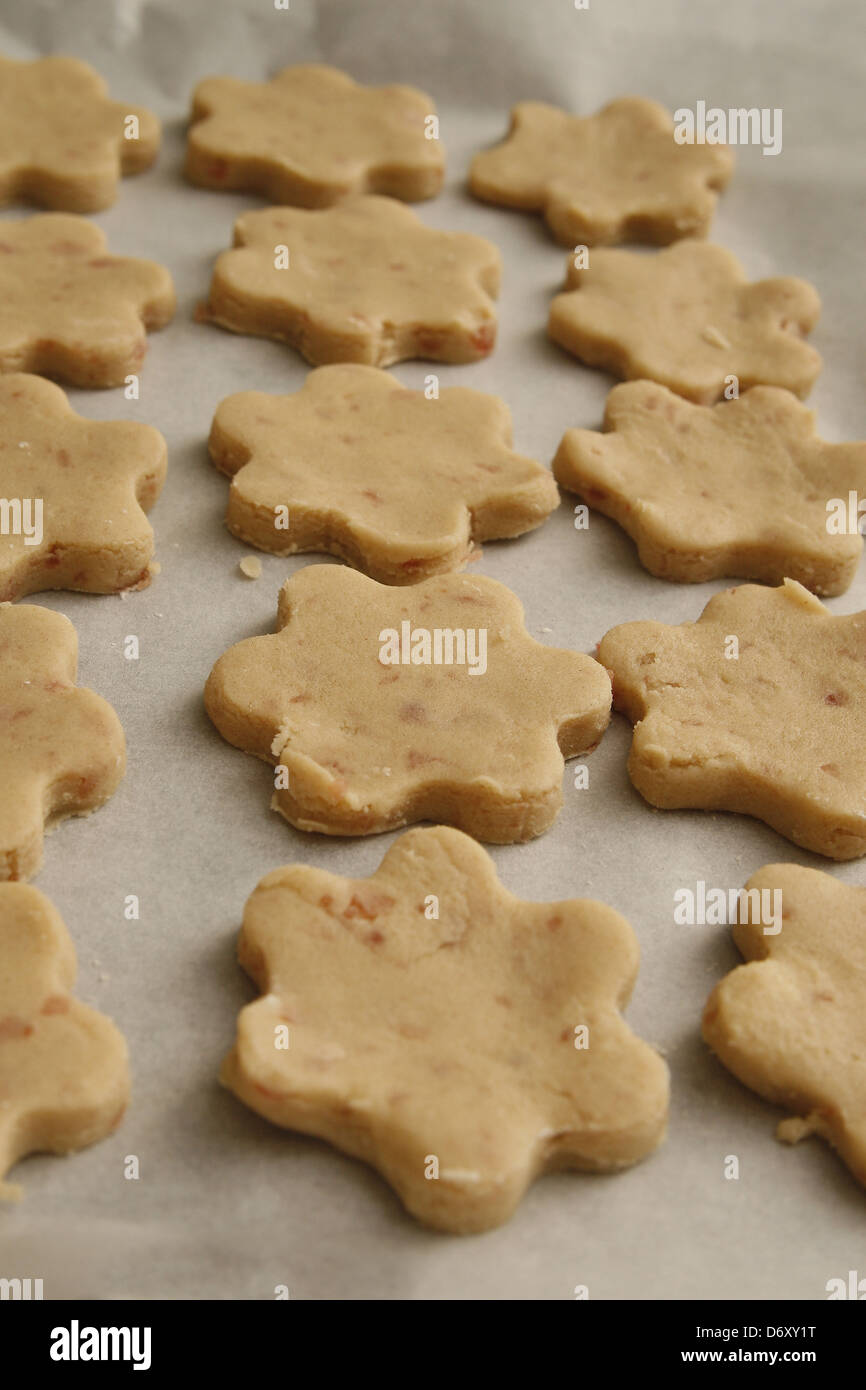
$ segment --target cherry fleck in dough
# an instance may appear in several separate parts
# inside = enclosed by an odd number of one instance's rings
[[[412,357],[452,363],[474,362],[490,354],[496,338],[495,297],[500,286],[501,258],[494,244],[475,235],[442,231],[425,226],[411,209],[389,197],[353,197],[321,212],[282,207],[245,213],[234,225],[234,247],[217,258],[208,301],[199,315],[233,331],[286,341],[314,365],[350,361],[383,367]]]
[[[652,1048],[632,1033],[621,1016],[638,974],[638,942],[628,922],[609,907],[591,900],[527,903],[502,888],[487,852],[458,831],[437,827],[410,831],[395,842],[371,878],[349,879],[299,864],[276,870],[261,881],[246,905],[238,957],[263,994],[239,1014],[236,1044],[223,1065],[222,1080],[245,1104],[277,1125],[318,1136],[378,1169],[413,1215],[428,1225],[459,1234],[486,1230],[509,1219],[535,1176],[563,1168],[599,1171],[622,1169],[652,1152],[664,1139],[668,1107],[668,1067]]]
[[[226,398],[217,409],[208,444],[216,466],[232,477],[226,522],[234,536],[281,556],[315,549],[337,555],[383,583],[409,584],[441,572],[462,567],[476,542],[520,534],[541,524],[559,502],[551,472],[513,451],[510,414],[499,398],[461,387],[445,388],[438,399],[427,399],[424,392],[407,390],[391,376],[375,368],[358,365],[333,365],[310,372],[301,391],[283,397],[248,391]],[[281,508],[288,524],[278,526]]]
[[[652,256],[618,249],[593,249],[586,267],[578,268],[569,257],[565,290],[553,299],[548,322],[548,336],[588,365],[602,368],[622,378],[649,378],[700,404],[710,405],[722,398],[735,379],[739,394],[760,383],[786,388],[801,397],[808,394],[821,369],[821,356],[803,340],[818,320],[821,302],[812,284],[787,276],[748,283],[737,259],[722,247],[689,238]]]
[[[778,934],[766,934],[762,925],[751,922],[734,925],[733,936],[747,963],[735,969],[717,985],[706,1004],[702,1035],[724,1065],[748,1087],[793,1114],[779,1123],[776,1137],[792,1144],[813,1133],[824,1137],[836,1150],[859,1183],[866,1185],[866,1048],[866,888],[842,884],[828,874],[790,863],[764,866],[746,883],[747,890],[782,895],[782,925]]]
[[[175,311],[174,289],[168,271],[153,261],[109,255],[103,231],[85,218],[49,212],[19,221],[4,221],[0,227],[0,372],[30,371],[56,377],[78,387],[107,387],[124,385],[127,375],[140,372],[147,348],[146,330],[160,328],[170,321]]]
[[[105,82],[90,66],[71,57],[51,56],[31,62],[19,62],[0,56],[0,203],[20,199],[54,209],[77,213],[95,212],[115,203],[120,175],[135,174],[150,167],[158,154],[161,130],[156,116],[148,110],[109,99]]]
[[[714,595],[696,622],[671,627],[655,622],[631,622],[611,629],[599,645],[599,659],[612,674],[615,706],[635,724],[628,771],[636,788],[653,806],[734,811],[757,817],[803,848],[843,861],[866,854],[866,612],[836,617],[798,583],[788,580],[777,589],[746,585]]]
[[[636,542],[641,563],[656,577],[685,582],[701,582],[728,575],[777,584],[790,577],[821,595],[844,593],[854,578],[862,551],[861,533],[835,534],[828,530],[828,503],[836,499],[847,508],[851,490],[866,498],[866,442],[828,443],[815,433],[815,415],[787,390],[756,386],[738,398],[709,407],[694,405],[653,382],[641,381],[616,385],[607,398],[603,433],[578,428],[566,431],[552,466],[557,482],[621,525]]]
[[[273,202],[312,208],[326,207],[350,194],[378,193],[410,201],[431,198],[441,190],[444,174],[444,155],[440,141],[427,133],[438,128],[433,103],[421,90],[401,85],[367,89],[334,67],[312,64],[284,68],[270,82],[254,83],[226,77],[207,78],[195,88],[185,173],[193,183],[212,189],[246,190],[262,194]]]
[[[149,564],[153,555],[153,533],[144,514],[159,496],[166,474],[166,444],[154,428],[134,421],[92,421],[75,414],[61,388],[34,375],[14,374],[0,378],[0,497],[41,501],[42,539],[37,545],[25,533],[0,535],[0,599],[9,600],[48,588],[112,594],[131,586],[143,587],[150,582]]]
[[[70,816],[87,814],[107,801],[121,781],[126,766],[124,733],[112,707],[92,690],[76,687],[77,635],[73,624],[63,615],[35,605],[0,606],[0,812],[0,879],[25,879],[33,876],[41,866],[43,830]]]
[[[488,578],[452,574],[434,577],[408,589],[382,586],[355,571],[336,565],[309,565],[291,577],[280,592],[277,633],[239,642],[218,660],[206,682],[205,708],[228,742],[278,765],[273,807],[298,828],[337,835],[372,834],[424,819],[452,823],[482,839],[503,843],[530,839],[550,827],[562,804],[563,759],[589,751],[599,741],[609,721],[610,684],[606,671],[588,655],[541,645],[526,633],[521,604],[506,587]]]
[[[118,1127],[126,1108],[130,1089],[126,1041],[109,1019],[71,996],[76,970],[75,952],[67,929],[53,905],[39,891],[25,884],[0,883],[0,1200],[17,1200],[21,1189],[1,1181],[17,1160],[34,1151],[66,1154],[97,1142]]]
[[[579,118],[543,102],[521,102],[512,109],[510,134],[498,147],[477,154],[471,166],[470,185],[475,196],[494,204],[543,213],[555,238],[564,245],[596,245],[625,241],[668,243],[685,236],[706,234],[719,192],[727,185],[734,165],[730,149],[717,145],[676,143],[671,115],[655,101],[632,97],[614,100],[592,117]]]

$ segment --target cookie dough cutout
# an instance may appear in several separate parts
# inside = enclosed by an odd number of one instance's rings
[[[781,894],[782,930],[767,935],[762,924],[734,925],[733,937],[747,963],[733,970],[713,989],[703,1017],[703,1037],[726,1067],[749,1088],[792,1114],[778,1125],[777,1138],[791,1144],[815,1132],[833,1146],[859,1183],[866,1185],[866,1014],[862,1003],[866,994],[866,888],[844,885],[826,873],[791,864],[773,864],[760,869],[745,886],[767,895]]]
[[[705,235],[715,210],[718,192],[726,187],[733,169],[733,156],[726,146],[676,143],[671,115],[657,102],[629,96],[612,102],[591,117],[579,118],[551,105],[530,101],[517,104],[511,112],[511,130],[501,145],[475,155],[470,172],[470,186],[474,196],[491,203],[543,214],[556,240],[565,245],[595,245],[632,241],[666,244],[685,236]]]
[[[482,359],[492,351],[497,333],[494,300],[499,288],[502,261],[495,245],[479,236],[429,229],[405,204],[380,196],[352,197],[325,211],[278,208],[245,213],[234,225],[234,247],[217,258],[207,303],[198,316],[236,332],[286,341],[314,365],[351,361],[381,367],[414,357],[461,364]]]
[[[828,506],[836,500],[847,509],[850,491],[866,498],[866,442],[828,443],[815,433],[815,415],[787,390],[756,386],[738,398],[709,407],[695,405],[654,382],[640,381],[615,386],[606,401],[603,433],[575,428],[566,431],[552,465],[557,482],[618,523],[636,542],[641,564],[656,577],[682,582],[701,582],[731,576],[778,584],[788,576],[820,595],[844,593],[854,578],[863,548],[861,534],[830,534]]]
[[[226,398],[217,409],[208,443],[214,464],[232,478],[226,520],[228,529],[241,540],[281,556],[318,549],[340,557],[382,583],[406,584],[463,566],[477,542],[519,535],[540,525],[558,504],[558,492],[550,471],[512,451],[511,416],[501,399],[464,388],[445,388],[436,400],[406,388],[384,371],[359,365],[333,365],[310,372],[301,391],[284,397],[249,391]]]
[[[443,185],[445,164],[435,107],[428,95],[407,85],[365,88],[334,67],[313,64],[286,67],[268,82],[254,83],[219,76],[201,81],[194,93],[185,169],[188,180],[205,188],[256,192],[276,203],[324,209],[350,194],[378,193],[411,202],[435,197]]]
[[[128,1103],[130,1084],[126,1042],[110,1019],[77,1001],[71,993],[76,973],[75,951],[69,933],[52,903],[33,886],[5,883],[0,884],[0,1147],[0,1200],[18,1200],[21,1189],[2,1180],[19,1159],[33,1152],[71,1153],[97,1142],[117,1129]]]
[[[18,533],[0,534],[0,600],[5,601],[47,589],[66,589],[95,593],[111,593],[148,584],[154,547],[153,533],[145,516],[162,489],[166,472],[166,444],[159,432],[147,425],[129,421],[99,422],[84,419],[72,410],[62,389],[37,376],[14,374],[0,378],[0,498],[16,499],[21,510]]]
[[[89,65],[70,57],[53,56],[23,63],[0,56],[0,203],[21,200],[66,212],[87,213],[107,208],[116,201],[120,176],[142,172],[154,163],[160,146],[160,123],[151,111],[108,99],[106,83]]]
[[[612,674],[615,707],[636,724],[628,766],[632,782],[649,803],[662,809],[693,808],[738,812],[758,818],[803,848],[840,861],[866,854],[866,612],[836,617],[798,583],[788,580],[775,589],[747,584],[715,595],[696,622],[673,627],[650,621],[615,626],[601,641],[598,658]]]
[[[628,379],[648,378],[699,404],[712,405],[736,384],[740,393],[759,383],[785,388],[802,397],[808,394],[823,365],[819,353],[802,339],[817,323],[821,304],[813,285],[792,276],[748,282],[737,259],[725,248],[688,238],[654,255],[604,248],[590,252],[588,267],[578,268],[569,257],[565,291],[553,298],[548,323],[549,337],[586,364]]]
[[[112,707],[92,690],[76,687],[77,635],[73,624],[63,615],[35,605],[0,605],[0,787],[0,880],[30,879],[42,864],[43,832],[70,815],[87,815],[107,801],[119,784],[125,772],[125,742],[122,727]]]
[[[650,1154],[664,1139],[668,1107],[668,1071],[658,1054],[630,1031],[620,1014],[631,994],[638,970],[638,942],[629,924],[614,910],[594,900],[527,903],[502,888],[487,852],[459,831],[439,827],[409,831],[393,845],[371,878],[349,879],[299,864],[276,870],[262,879],[246,905],[238,958],[264,995],[239,1016],[236,1044],[223,1065],[222,1080],[245,1104],[275,1124],[320,1137],[377,1168],[415,1218],[456,1234],[483,1231],[509,1220],[530,1183],[543,1172],[564,1169],[619,1170]]]
[[[534,838],[550,826],[562,805],[563,760],[587,752],[599,741],[610,719],[610,681],[602,666],[585,654],[542,646],[526,633],[521,604],[508,588],[486,577],[438,575],[406,590],[380,585],[348,567],[325,564],[307,566],[291,577],[280,591],[277,634],[240,641],[217,661],[207,681],[204,704],[226,741],[277,765],[272,806],[297,828],[334,835],[367,835],[425,819],[453,824],[483,840],[506,843]]]
[[[128,375],[139,373],[146,353],[146,331],[164,326],[174,317],[175,295],[169,271],[152,261],[109,255],[103,232],[95,224],[77,216],[49,213],[0,224],[0,372],[33,371],[83,388],[123,386]]]

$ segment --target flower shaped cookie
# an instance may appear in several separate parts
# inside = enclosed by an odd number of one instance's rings
[[[33,371],[57,377],[80,387],[122,386],[127,375],[139,371],[146,352],[145,330],[162,327],[174,316],[175,298],[171,277],[163,267],[151,261],[108,255],[103,231],[83,218],[55,212],[0,224],[0,371]]]
[[[18,62],[0,56],[0,203],[20,198],[50,208],[82,213],[108,208],[116,199],[120,175],[139,173],[154,163],[160,144],[160,124],[151,111],[108,99],[106,85],[100,76],[86,64],[70,57],[51,56],[32,62]]]
[[[0,809],[0,879],[29,879],[41,867],[43,828],[71,815],[84,815],[104,804],[116,789],[125,771],[125,742],[122,728],[112,707],[94,692],[76,687],[77,635],[73,624],[63,615],[35,605],[4,606],[0,606]]]
[[[512,109],[510,133],[503,143],[474,157],[469,183],[474,195],[488,202],[543,213],[556,239],[566,245],[638,241],[668,243],[686,235],[704,235],[714,212],[717,192],[727,185],[733,169],[733,156],[725,146],[676,143],[671,115],[658,103],[639,98],[622,98],[612,102],[592,117],[576,118],[558,108],[539,102],[522,102]]]
[[[385,372],[359,365],[333,365],[310,372],[301,391],[285,397],[247,391],[227,398],[218,406],[208,444],[215,464],[232,478],[226,521],[233,535],[264,550],[283,555],[319,549],[342,557],[383,583],[404,584],[462,566],[476,541],[518,535],[539,525],[558,504],[558,492],[549,471],[512,451],[511,419],[506,406],[497,398],[464,388],[446,388],[436,400],[407,389]]]
[[[408,207],[390,198],[370,196],[349,199],[323,212],[281,208],[246,213],[234,224],[235,249],[220,254],[202,316],[234,331],[288,341],[311,363],[358,362],[382,367],[413,356],[460,364],[489,355],[495,343],[496,321],[492,298],[498,293],[501,265],[498,249],[486,239],[464,233],[449,233],[426,227]]]
[[[130,1095],[126,1041],[109,1019],[71,996],[77,965],[72,941],[56,909],[40,892],[24,884],[0,884],[0,1199],[16,1199],[21,1191],[1,1182],[6,1173],[25,1154],[43,1151],[65,1154],[96,1142],[115,1130],[122,1118]]]
[[[620,377],[651,379],[700,404],[714,404],[736,377],[739,393],[758,383],[783,387],[805,397],[822,368],[820,355],[802,339],[819,318],[820,300],[809,282],[789,276],[748,283],[737,259],[723,247],[688,239],[652,256],[610,248],[591,251],[587,268],[579,268],[569,259],[565,292],[553,298],[547,327],[551,338],[588,365],[603,368]]]
[[[438,138],[431,138],[436,109],[424,92],[403,85],[367,89],[334,67],[312,64],[284,68],[269,82],[255,83],[220,77],[206,79],[195,89],[185,171],[191,182],[209,188],[247,190],[262,194],[274,202],[316,208],[327,207],[350,193],[378,193],[412,201],[436,196],[444,179],[444,158]]]
[[[640,381],[616,386],[607,398],[603,433],[574,429],[566,431],[552,466],[557,481],[621,525],[636,542],[641,562],[651,573],[665,579],[694,582],[734,575],[778,584],[787,576],[822,594],[840,594],[851,584],[863,545],[859,532],[836,534],[827,509],[836,503],[847,512],[851,490],[866,498],[866,442],[828,443],[815,434],[815,415],[786,390],[756,386],[742,396],[710,408],[694,405],[654,382]]]
[[[604,669],[587,655],[543,646],[526,634],[521,605],[506,587],[488,578],[446,574],[406,589],[387,588],[341,565],[312,565],[291,576],[280,592],[277,634],[243,640],[219,658],[206,683],[205,705],[219,732],[233,745],[278,764],[273,807],[300,829],[343,835],[371,834],[426,819],[452,823],[484,840],[507,842],[530,839],[549,827],[562,804],[562,760],[590,750],[609,722],[610,682]]]
[[[777,589],[746,585],[714,595],[697,622],[670,627],[654,622],[634,622],[613,628],[601,641],[598,658],[612,673],[615,706],[636,724],[628,769],[635,787],[652,805],[666,809],[689,807],[740,812],[757,817],[802,847],[841,861],[866,854],[866,612],[835,618],[798,583],[788,580]]]
[[[777,1138],[793,1143],[815,1132],[832,1144],[858,1181],[866,1186],[866,1014],[863,1003],[866,992],[866,888],[844,885],[825,873],[791,864],[766,865],[747,882],[746,889],[768,895],[781,894],[783,921],[779,934],[766,934],[762,925],[737,924],[733,936],[746,961],[719,983],[709,998],[703,1020],[703,1036],[726,1067],[752,1090],[795,1114],[779,1123]]]
[[[222,1079],[247,1105],[276,1124],[319,1136],[379,1169],[412,1214],[432,1226],[459,1233],[485,1230],[508,1219],[534,1177],[553,1169],[609,1170],[629,1165],[652,1151],[664,1137],[668,1104],[668,1068],[653,1049],[632,1034],[619,1013],[631,994],[638,967],[638,943],[627,921],[605,905],[587,900],[529,904],[501,887],[490,858],[474,841],[456,831],[437,827],[411,831],[395,842],[372,877],[353,881],[300,864],[277,870],[263,878],[246,905],[238,955],[264,995],[240,1014],[236,1044],[223,1066]]]
[[[150,426],[130,421],[94,422],[76,415],[61,388],[37,376],[14,374],[0,378],[0,498],[17,500],[21,518],[17,533],[0,534],[0,600],[5,601],[45,589],[69,589],[106,594],[149,582],[148,564],[153,554],[153,534],[144,514],[160,493],[166,472],[166,445],[161,435]]]

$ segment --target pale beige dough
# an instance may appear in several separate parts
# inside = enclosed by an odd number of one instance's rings
[[[353,570],[337,565],[310,565],[293,575],[280,590],[277,634],[243,640],[218,659],[206,683],[205,707],[227,741],[288,771],[288,787],[275,783],[273,806],[297,828],[338,835],[370,834],[426,819],[452,823],[486,841],[509,842],[530,839],[548,828],[561,808],[563,760],[587,751],[597,743],[609,722],[610,684],[605,669],[585,654],[542,646],[526,633],[521,604],[506,587],[488,578],[453,574],[434,577],[409,588],[384,587]],[[380,661],[387,629],[401,634],[404,620],[416,631],[455,630],[486,633],[486,670],[472,675],[468,663],[388,664]]]
[[[862,535],[829,533],[827,504],[838,499],[848,505],[850,490],[866,500],[866,442],[829,443],[815,434],[815,415],[790,393],[774,387],[754,387],[739,398],[708,407],[692,404],[654,382],[640,381],[617,385],[607,397],[603,433],[582,429],[567,430],[552,465],[558,483],[616,521],[636,541],[641,562],[654,576],[693,583],[730,575],[779,584],[786,576],[823,595],[843,593],[853,580],[862,553]]]
[[[626,1167],[650,1153],[664,1138],[668,1107],[668,1068],[655,1051],[630,1031],[620,1014],[634,987],[639,957],[636,935],[621,915],[595,900],[527,903],[502,888],[487,852],[459,831],[438,827],[411,831],[397,840],[371,878],[349,879],[298,864],[277,870],[262,879],[246,905],[238,955],[264,996],[240,1012],[235,1046],[223,1065],[222,1080],[251,1108],[278,1125],[316,1135],[377,1168],[413,1215],[431,1226],[458,1233],[484,1231],[509,1219],[531,1181],[542,1172],[565,1168],[604,1171]],[[289,1047],[277,1045],[281,1028]]]
[[[394,199],[377,196],[352,197],[323,212],[280,207],[243,214],[234,225],[234,247],[217,258],[208,300],[199,315],[233,331],[286,341],[314,365],[350,361],[383,367],[410,357],[455,363],[473,362],[491,353],[496,335],[495,297],[500,286],[501,258],[493,243],[469,233],[450,233],[425,226],[411,209]]]
[[[780,1122],[776,1137],[792,1143],[817,1132],[834,1147],[859,1183],[866,1182],[866,888],[842,884],[826,873],[792,864],[775,864],[764,867],[748,880],[747,889],[781,893],[783,922],[779,934],[765,934],[761,924],[735,924],[733,936],[747,963],[723,978],[709,997],[703,1019],[703,1037],[726,1067],[748,1087],[794,1115]]]
[[[0,203],[21,199],[49,208],[78,213],[98,211],[114,204],[121,175],[134,174],[151,167],[158,153],[161,133],[159,121],[150,110],[109,99],[103,79],[87,64],[71,57],[51,56],[31,62],[19,62],[0,56]]]
[[[232,478],[226,521],[230,531],[244,541],[282,556],[316,549],[336,555],[383,583],[405,584],[463,566],[476,542],[521,534],[541,524],[558,504],[558,491],[549,470],[513,451],[510,413],[500,399],[467,388],[445,388],[436,400],[406,388],[385,372],[359,365],[333,365],[310,372],[300,392],[284,397],[249,391],[226,398],[217,409],[208,444],[215,464]]]
[[[709,405],[722,398],[733,377],[740,393],[757,384],[778,385],[800,396],[807,395],[820,371],[822,358],[803,338],[819,320],[820,300],[813,286],[802,279],[784,277],[748,282],[737,259],[725,248],[689,238],[653,255],[607,248],[590,251],[588,266],[579,269],[569,257],[565,291],[553,298],[548,323],[549,336],[587,365],[600,367],[622,378],[649,378],[698,403]]]
[[[1,604],[0,609],[0,807],[0,880],[31,878],[41,866],[43,831],[67,816],[87,814],[107,801],[122,779],[125,768],[125,742],[122,727],[112,707],[93,691],[76,687],[77,635],[73,624],[63,615],[38,606]]]
[[[32,886],[4,883],[0,885],[0,1200],[16,1200],[21,1190],[2,1181],[14,1164],[26,1154],[37,1152],[69,1153],[99,1141],[118,1127],[127,1105],[130,1087],[125,1039],[109,1019],[71,996],[76,972],[75,952],[68,931],[52,903]]]
[[[42,539],[39,545],[29,544],[26,534],[0,534],[0,601],[48,589],[67,589],[108,594],[149,583],[154,536],[144,514],[159,496],[166,474],[166,444],[154,428],[134,421],[99,422],[84,419],[72,410],[62,389],[37,376],[16,374],[0,377],[0,498],[42,500]]]
[[[626,241],[668,243],[687,235],[705,235],[714,211],[718,192],[728,184],[733,168],[733,156],[726,146],[676,143],[671,115],[657,102],[631,96],[614,100],[591,117],[578,118],[554,106],[534,101],[521,102],[512,109],[510,133],[500,145],[476,155],[471,165],[470,186],[475,196],[494,204],[543,213],[556,240],[567,245],[595,245]]]
[[[336,68],[311,63],[284,68],[268,82],[254,83],[227,77],[208,77],[195,88],[185,167],[187,178],[206,188],[256,191],[273,202],[322,209],[352,193],[378,193],[410,201],[434,197],[441,190],[446,162],[439,138],[428,138],[426,130],[435,130],[436,108],[426,94],[405,84],[367,89]]]
[[[175,294],[168,270],[152,261],[109,255],[103,231],[85,218],[58,213],[48,213],[0,224],[0,372],[34,371],[82,387],[106,387],[124,385],[127,375],[139,373],[146,353],[146,330],[163,327],[174,316]]]
[[[836,617],[798,583],[788,580],[778,588],[744,585],[713,596],[697,622],[673,627],[654,622],[633,622],[615,627],[602,639],[598,655],[613,679],[614,706],[636,724],[628,769],[635,787],[652,805],[666,809],[689,807],[740,812],[761,819],[799,846],[841,861],[866,854],[866,612]]]

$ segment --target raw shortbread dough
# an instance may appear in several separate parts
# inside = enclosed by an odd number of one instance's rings
[[[352,193],[378,193],[410,201],[431,198],[440,191],[444,176],[444,153],[437,137],[430,138],[426,131],[438,131],[435,107],[426,93],[405,85],[365,88],[334,67],[312,64],[284,68],[269,82],[253,83],[225,77],[209,78],[198,84],[194,94],[185,170],[192,183],[209,188],[256,191],[274,202],[322,209]]]
[[[32,371],[56,377],[78,387],[123,386],[126,376],[140,371],[146,351],[146,330],[160,328],[170,321],[175,311],[175,295],[169,271],[152,261],[109,255],[103,231],[82,217],[49,212],[19,221],[4,220],[0,226],[0,371]]]
[[[18,1199],[21,1190],[1,1180],[22,1156],[35,1152],[69,1153],[99,1141],[118,1127],[128,1103],[130,1084],[125,1040],[110,1020],[70,995],[76,972],[75,952],[67,929],[51,902],[32,886],[0,883],[0,1200]]]
[[[666,809],[687,807],[741,812],[761,819],[799,846],[841,861],[866,854],[866,612],[836,617],[798,583],[788,580],[777,589],[746,585],[715,594],[697,621],[673,627],[650,621],[615,626],[601,641],[598,657],[612,674],[615,707],[636,724],[628,769],[635,787],[652,805]]]
[[[492,352],[496,334],[494,299],[500,287],[501,257],[493,243],[472,234],[445,232],[425,226],[411,209],[389,197],[353,197],[323,212],[281,207],[245,213],[234,224],[234,249],[221,253],[216,262],[208,300],[200,315],[233,331],[287,341],[311,363],[357,362],[380,367],[417,356],[456,364],[478,360]]]
[[[653,575],[669,580],[700,582],[728,575],[777,584],[789,576],[822,595],[843,593],[853,580],[862,552],[861,534],[830,534],[827,504],[838,498],[847,508],[850,490],[866,499],[866,442],[828,443],[815,434],[815,415],[789,392],[774,387],[755,387],[738,398],[709,407],[695,405],[650,380],[617,385],[607,397],[603,433],[582,429],[567,430],[552,465],[558,483],[616,521],[636,541],[641,562]]]
[[[406,388],[384,371],[360,365],[333,365],[310,372],[301,391],[284,397],[249,391],[228,397],[217,408],[208,445],[215,464],[232,478],[226,519],[229,530],[242,540],[282,556],[317,549],[340,557],[383,583],[405,584],[463,566],[475,542],[520,534],[541,524],[558,504],[558,492],[550,471],[512,451],[511,415],[501,399],[465,388],[446,388],[436,400]]]
[[[606,671],[588,655],[543,646],[526,633],[521,603],[506,587],[486,577],[438,575],[408,589],[381,586],[357,572],[337,565],[310,565],[293,575],[280,590],[277,634],[243,640],[219,658],[206,683],[205,704],[212,721],[230,743],[278,765],[272,806],[300,829],[339,835],[373,834],[420,820],[443,821],[494,843],[528,840],[548,828],[561,808],[563,760],[594,748],[609,722],[610,684]]]
[[[762,926],[751,923],[733,926],[734,940],[748,963],[735,969],[717,985],[706,1004],[702,1035],[727,1068],[752,1090],[795,1114],[778,1125],[777,1138],[792,1143],[816,1132],[836,1149],[859,1183],[866,1182],[866,888],[841,884],[828,874],[792,864],[775,864],[764,867],[747,882],[747,889],[782,893],[783,925],[778,935],[765,934]]]
[[[118,717],[107,702],[91,690],[76,687],[77,633],[67,617],[39,606],[2,604],[0,613],[0,880],[31,878],[41,866],[43,831],[67,816],[86,814],[104,804],[116,789],[125,772],[125,740]]]
[[[626,920],[606,905],[588,900],[530,904],[515,897],[500,885],[488,854],[456,830],[439,827],[409,831],[395,843],[371,878],[349,879],[298,864],[267,874],[246,903],[239,959],[264,994],[239,1016],[236,1045],[223,1064],[222,1079],[249,1107],[278,1125],[319,1136],[379,1169],[412,1214],[431,1226],[458,1233],[484,1231],[509,1219],[532,1179],[545,1171],[568,1168],[602,1171],[628,1166],[653,1151],[664,1138],[668,1106],[668,1067],[651,1047],[633,1035],[620,1015],[632,992],[638,968],[638,941]]]
[[[813,285],[791,276],[748,282],[736,257],[723,247],[690,239],[652,255],[615,249],[592,250],[587,268],[579,268],[569,257],[565,291],[553,298],[547,327],[551,338],[582,361],[625,378],[649,378],[698,403],[709,405],[720,399],[735,377],[740,394],[756,384],[778,385],[805,397],[822,368],[820,354],[802,339],[817,323],[821,304]]]
[[[14,374],[0,378],[0,497],[41,502],[41,543],[35,534],[0,534],[0,601],[47,589],[67,589],[106,594],[150,582],[149,563],[153,555],[153,533],[144,515],[160,493],[166,475],[166,444],[154,428],[134,421],[101,422],[84,419],[72,410],[62,389],[37,376]]]
[[[672,118],[663,106],[650,100],[628,96],[609,103],[592,117],[579,118],[546,103],[527,101],[513,107],[509,136],[498,146],[474,156],[469,182],[473,194],[487,202],[543,213],[556,240],[567,245],[639,241],[663,244],[687,235],[705,235],[714,212],[718,192],[727,185],[734,166],[730,149],[717,145],[676,143]]]
[[[151,111],[108,99],[106,83],[90,66],[72,57],[52,56],[27,63],[0,57],[0,203],[21,199],[50,208],[79,213],[98,211],[114,204],[121,175],[137,173],[153,165],[160,145],[160,123]]]

